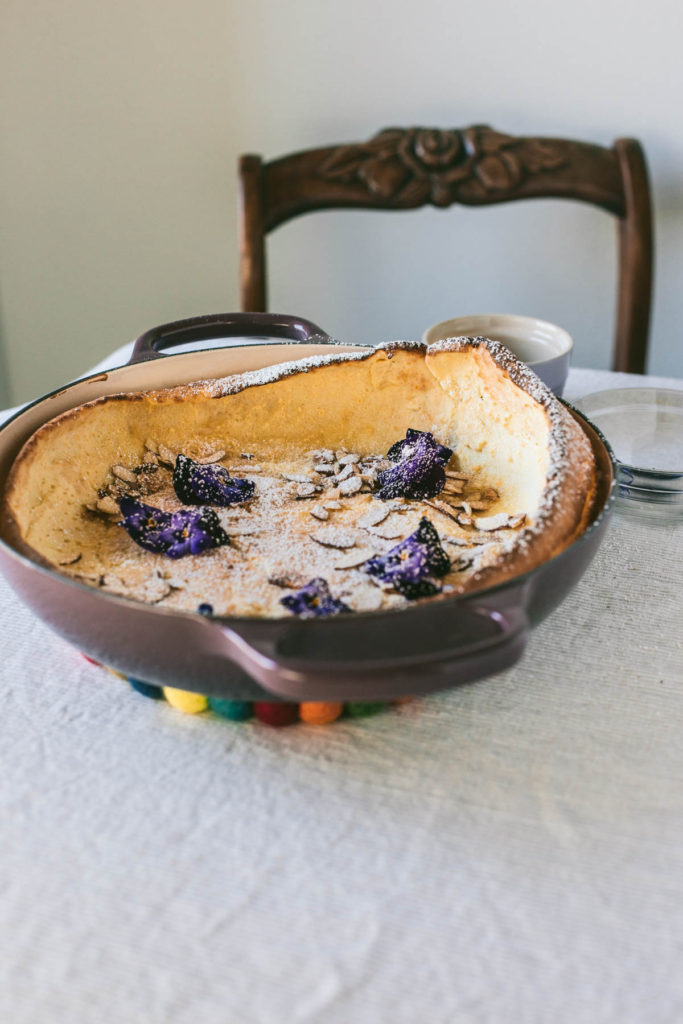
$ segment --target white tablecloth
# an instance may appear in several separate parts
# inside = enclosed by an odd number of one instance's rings
[[[13,1024],[476,1024],[672,1024],[683,1020],[683,612],[683,529],[616,517],[595,562],[562,607],[534,632],[522,662],[505,674],[366,719],[274,730],[258,723],[236,724],[207,715],[192,717],[136,695],[123,681],[89,665],[23,608],[0,578],[2,642],[0,821],[0,1020]],[[574,370],[566,396],[642,380],[624,375]]]

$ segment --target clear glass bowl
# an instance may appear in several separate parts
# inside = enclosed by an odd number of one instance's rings
[[[601,391],[584,397],[574,403],[603,433],[612,447],[617,463],[618,506],[624,510],[659,518],[683,518],[683,392],[669,389],[649,388],[627,388]]]

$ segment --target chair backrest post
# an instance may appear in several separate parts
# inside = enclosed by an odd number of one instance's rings
[[[263,186],[263,168],[261,156],[247,154],[240,157],[239,166],[240,196],[239,212],[240,216],[240,277],[241,309],[245,312],[261,312],[266,310],[267,293],[266,282],[265,224]]]
[[[653,243],[652,216],[648,172],[642,147],[636,139],[623,138],[615,141],[614,149],[619,160],[624,190],[624,215],[619,222],[619,280],[613,370],[645,374],[650,314],[653,266]]]

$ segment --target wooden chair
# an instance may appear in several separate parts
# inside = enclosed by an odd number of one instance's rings
[[[501,134],[482,124],[464,129],[388,128],[365,143],[338,145],[295,153],[266,163],[257,155],[243,155],[239,162],[241,213],[241,304],[244,311],[266,311],[266,234],[300,214],[317,210],[347,208],[406,210],[429,204],[443,208],[455,203],[477,206],[530,198],[561,198],[579,200],[599,207],[616,217],[619,245],[619,269],[616,327],[612,366],[616,370],[645,373],[652,284],[652,216],[647,167],[641,146],[636,139],[618,138],[611,148],[564,139],[520,137]]]

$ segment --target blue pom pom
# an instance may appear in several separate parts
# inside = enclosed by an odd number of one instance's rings
[[[164,695],[161,687],[155,685],[149,684],[131,677],[128,677],[128,681],[134,690],[144,696],[155,700],[164,699]]]

